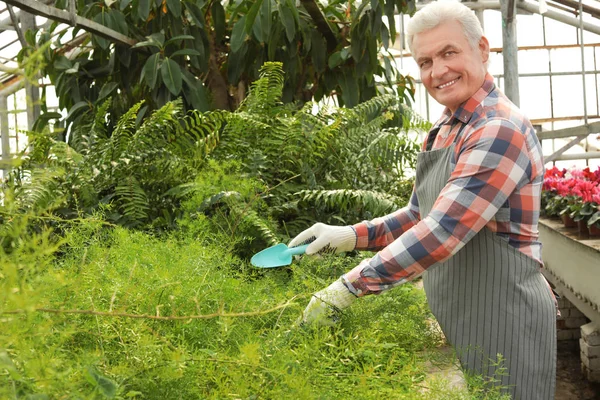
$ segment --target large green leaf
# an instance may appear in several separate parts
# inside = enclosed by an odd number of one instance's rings
[[[166,46],[170,44],[179,42],[185,40],[194,40],[194,36],[190,35],[177,35],[179,36],[175,36],[167,40],[164,45]]]
[[[111,29],[113,29],[115,24],[113,18],[109,13],[102,11],[96,15],[93,19],[93,21]],[[110,41],[98,35],[93,35],[94,39],[103,50],[106,50],[110,44]]]
[[[116,9],[112,9],[109,11],[109,15],[113,18],[114,22],[114,29],[120,33],[127,36],[129,33],[129,28],[124,14],[120,11]]]
[[[97,101],[100,101],[105,98],[115,90],[119,85],[119,83],[115,82],[106,82],[102,87],[98,96]]]
[[[294,39],[296,32],[296,25],[293,13],[290,9],[287,4],[280,2],[278,5],[279,16],[282,23],[285,29],[286,35],[288,42],[292,43]]]
[[[54,63],[54,67],[58,70],[65,70],[69,69],[73,67],[73,62],[66,57],[61,55],[57,57],[55,62]]]
[[[395,41],[396,33],[396,26],[394,14],[394,0],[385,0],[384,10],[385,14],[387,17],[387,25],[389,29],[392,45]]]
[[[259,23],[258,28],[262,31],[261,36],[261,43],[268,43],[270,40],[271,29],[272,21],[272,17],[271,0],[263,0],[258,19]],[[254,25],[257,26],[256,22]]]
[[[188,71],[184,70],[182,76],[185,83],[183,87],[184,96],[192,106],[195,109],[201,111],[206,111],[210,110],[210,107],[206,90],[202,82],[197,79]]]
[[[91,104],[86,101],[79,101],[70,108],[68,114],[66,118],[68,120],[70,119],[84,109],[88,109],[89,110],[91,109],[90,105]]]
[[[138,2],[137,13],[138,17],[143,21],[147,21],[150,12],[151,4],[151,0],[139,0]]]
[[[342,64],[343,60],[340,51],[336,51],[338,52],[335,52],[330,56],[328,61],[328,65],[330,69],[333,69],[341,64]]]
[[[384,24],[382,24],[380,34],[381,32],[381,40],[384,48],[386,51],[389,47],[390,35],[390,33],[386,25]]]
[[[263,0],[257,0],[252,6],[245,17],[247,18],[245,19],[244,32],[249,35],[251,31],[252,33],[254,23],[259,10],[262,4]],[[269,0],[264,0],[267,1],[271,1]]]
[[[248,44],[245,41],[237,52],[232,52],[229,54],[227,66],[227,76],[230,84],[237,84],[240,78],[242,70],[244,69],[244,60],[246,59],[246,55],[248,51]]]
[[[311,56],[315,70],[319,73],[323,72],[326,67],[326,62],[327,52],[325,40],[316,29],[312,30],[311,39]]]
[[[179,56],[179,55],[198,56],[200,55],[200,52],[194,49],[183,49],[175,51],[172,55],[171,53],[171,57]]]
[[[181,69],[179,65],[173,60],[166,57],[161,66],[161,75],[164,82],[167,87],[172,94],[176,96],[181,92],[182,84],[182,80]]]
[[[349,69],[345,69],[342,74],[338,75],[338,82],[342,90],[342,98],[346,107],[350,108],[355,106],[359,103],[360,95],[360,89],[358,84],[358,80],[353,70]]]
[[[225,21],[225,12],[223,7],[220,1],[214,1],[211,7],[211,11],[213,22],[213,26],[215,30],[215,39],[218,44],[223,38],[225,31],[226,22]]]
[[[183,3],[195,24],[199,27],[202,28],[204,27],[204,15],[201,9],[197,5],[192,2],[187,1]]]
[[[181,16],[181,1],[179,0],[166,0],[167,5],[168,9],[173,15],[174,16],[178,18]]]
[[[121,11],[126,10],[124,9],[128,7],[127,6],[131,3],[131,0],[120,0],[119,4],[119,8]]]
[[[151,34],[147,38],[151,41],[153,41],[159,43],[162,47],[164,44],[165,40],[165,36],[163,32],[159,32]]]
[[[207,51],[205,49],[205,31],[195,26],[190,26],[190,32],[194,36],[193,47],[198,51],[199,55],[197,56],[191,56],[190,61],[193,67],[198,69],[202,72],[206,72],[208,69],[208,60],[206,56]]]
[[[156,53],[148,58],[142,70],[142,74],[141,78],[143,78],[147,85],[152,89],[154,89],[156,82],[158,72],[160,65],[160,53]]]
[[[164,45],[164,38],[165,40],[164,34],[160,33],[156,33],[146,37],[149,39],[145,41],[139,42],[132,46],[132,48],[149,47],[155,47],[159,49],[162,49]]]
[[[244,16],[237,21],[234,26],[232,32],[230,43],[231,48],[232,52],[237,52],[242,46],[242,45],[248,36],[245,30],[245,26],[246,16]]]

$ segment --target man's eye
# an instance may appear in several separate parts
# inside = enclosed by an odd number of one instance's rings
[[[431,62],[429,61],[425,61],[421,63],[420,66],[421,69],[425,68],[429,66]]]
[[[445,56],[448,57],[453,55],[457,53],[454,51],[449,51],[445,53]]]

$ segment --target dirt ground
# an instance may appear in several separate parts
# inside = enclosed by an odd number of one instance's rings
[[[577,341],[572,341],[568,342],[558,342],[557,353],[557,380],[555,400],[600,400],[600,383],[590,383],[584,376],[581,371],[581,364],[579,352],[579,346]]]

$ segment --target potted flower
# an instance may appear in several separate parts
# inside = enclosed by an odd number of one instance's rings
[[[591,205],[596,208],[593,213],[587,221],[587,224],[590,236],[600,236],[600,186],[597,187],[598,193],[593,195]]]
[[[597,204],[593,201],[593,197],[599,193],[598,183],[593,181],[587,180],[586,178],[582,179],[576,179],[577,181],[572,190],[574,200],[570,202],[566,212],[570,213],[569,215],[578,226],[580,233],[588,234],[589,230],[587,224],[587,222],[597,209]]]

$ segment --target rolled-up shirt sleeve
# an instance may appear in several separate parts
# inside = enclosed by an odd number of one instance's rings
[[[361,250],[378,251],[384,248],[390,244],[404,233],[417,224],[420,219],[418,200],[414,188],[408,205],[388,215],[368,221],[364,221],[353,226],[357,235],[357,242],[356,249]]]
[[[430,266],[446,260],[457,252],[490,221],[512,193],[531,179],[532,163],[524,135],[513,123],[505,119],[491,119],[482,128],[474,130],[459,142],[455,167],[447,183],[440,193],[431,211],[376,254],[373,258],[365,260],[342,277],[351,292],[358,296],[375,294],[411,280],[420,275]],[[383,236],[387,238],[393,237],[392,233]]]

